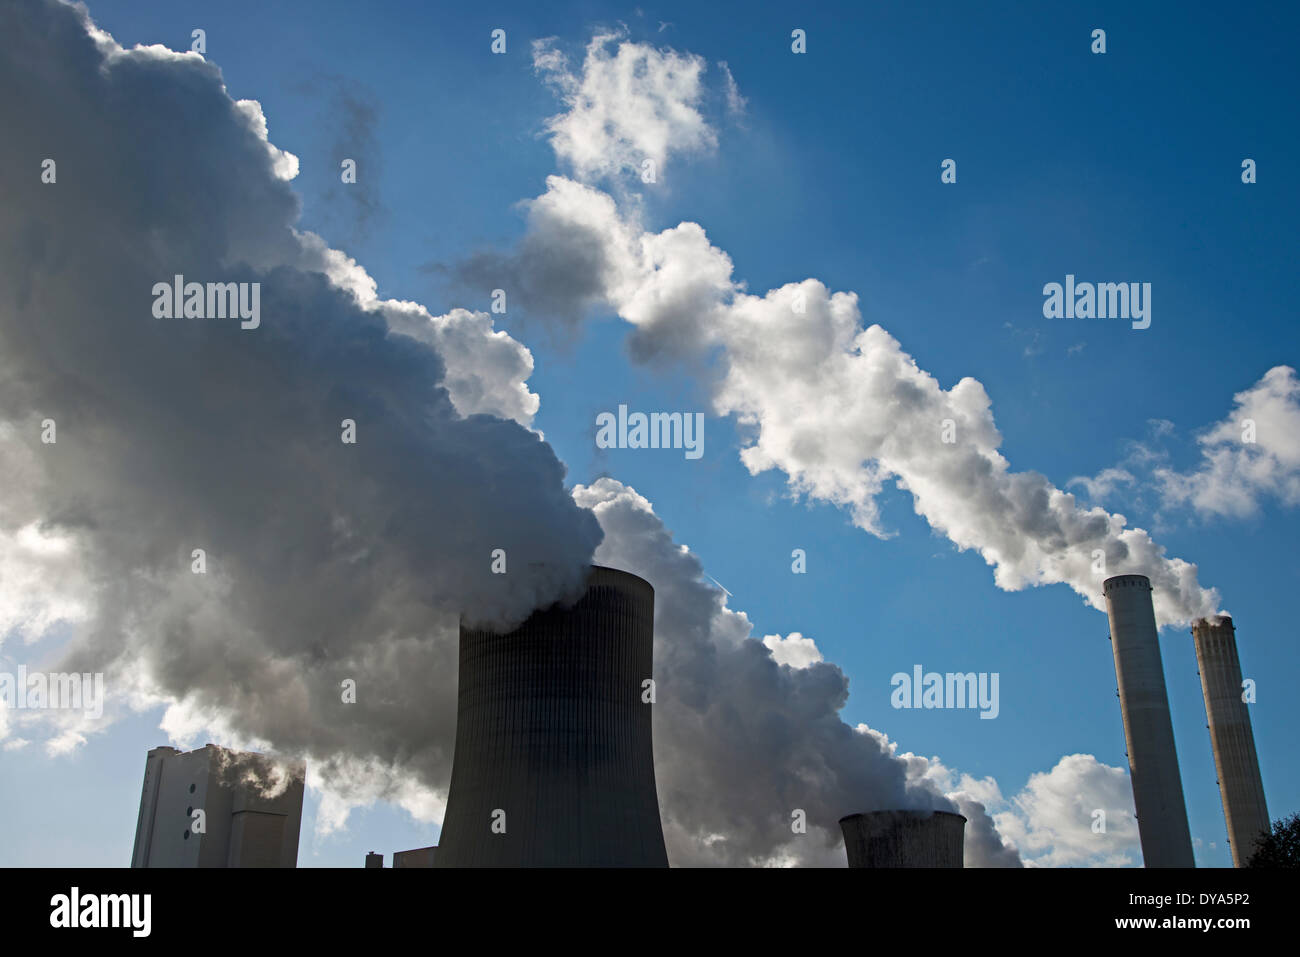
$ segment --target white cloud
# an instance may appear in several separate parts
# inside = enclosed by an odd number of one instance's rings
[[[584,304],[601,298],[633,327],[629,351],[641,361],[679,360],[693,366],[720,352],[721,373],[713,388],[713,408],[720,417],[734,415],[748,439],[740,458],[752,474],[779,468],[793,493],[844,507],[858,527],[877,535],[888,536],[876,499],[889,480],[911,493],[916,512],[961,549],[976,550],[994,570],[995,583],[1006,590],[1065,582],[1097,610],[1105,607],[1093,552],[1104,552],[1106,575],[1134,571],[1152,578],[1158,620],[1170,625],[1218,611],[1218,593],[1199,586],[1195,565],[1169,557],[1144,529],[1129,527],[1125,516],[1085,507],[1039,473],[1011,471],[983,384],[968,376],[946,390],[881,325],[864,326],[855,293],[833,292],[813,278],[754,295],[734,278],[731,258],[710,242],[702,226],[688,221],[656,233],[641,229],[638,208],[621,209],[611,196],[553,175],[532,210],[542,209],[523,244],[547,249],[547,287],[581,284]],[[615,148],[606,139],[633,142],[644,113],[690,113],[699,96],[698,77],[684,86],[656,83],[653,108],[629,98],[625,73],[632,65],[678,56],[643,44],[620,44],[623,68],[614,68],[605,49],[611,37],[594,39],[580,77],[564,67],[548,67],[568,94],[569,111],[551,120],[553,128],[588,130],[593,117],[622,116],[600,139],[600,150],[627,157],[626,146]],[[559,136],[555,148],[563,160],[586,154]],[[663,142],[699,140],[684,134]]]
[[[58,625],[76,625],[90,619],[94,606],[94,586],[83,556],[76,546],[76,536],[63,530],[43,530],[38,522],[29,521],[15,529],[0,524],[0,647],[11,634],[27,644],[35,643]]]
[[[992,776],[977,780],[966,774],[958,774],[946,766],[936,757],[927,758],[910,752],[899,753],[897,743],[890,741],[887,735],[860,723],[854,730],[859,734],[872,738],[906,766],[909,788],[930,790],[944,795],[967,820],[964,832],[964,855],[966,867],[1022,867],[1020,854],[1014,843],[1000,829],[987,809],[1004,803],[998,786]]]
[[[990,776],[979,779],[951,769],[938,759],[903,752],[882,733],[860,723],[855,730],[877,738],[906,766],[910,784],[932,788],[954,801],[967,818],[966,843],[967,866],[1013,866],[1012,860],[1036,867],[1129,867],[1142,860],[1129,778],[1123,769],[1105,765],[1086,753],[1063,756],[1051,770],[1031,775],[1024,789],[1005,799],[996,780]],[[1094,812],[1103,811],[1105,831],[1093,830],[1100,819]]]
[[[1143,528],[1129,528],[1125,516],[1083,506],[1037,472],[1014,472],[1003,455],[988,396],[980,382],[966,377],[945,391],[879,324],[864,328],[855,293],[834,292],[813,278],[754,296],[732,277],[731,257],[710,243],[702,227],[688,222],[657,233],[641,231],[634,214],[624,219],[611,197],[557,176],[549,178],[547,193],[535,203],[547,210],[538,238],[582,235],[608,249],[599,278],[606,301],[634,327],[629,348],[636,359],[699,361],[720,347],[722,372],[712,392],[715,413],[735,416],[749,440],[740,455],[751,474],[775,468],[785,472],[791,492],[844,507],[859,528],[886,537],[876,498],[890,479],[911,493],[917,513],[962,549],[974,549],[994,568],[996,585],[1008,590],[1065,582],[1096,608],[1102,609],[1101,578],[1093,570],[1095,549],[1105,553],[1107,574],[1138,572],[1153,578],[1157,614],[1162,623],[1182,622],[1218,611],[1216,592],[1199,587],[1195,565],[1168,556]]]
[[[1067,487],[1078,485],[1084,488],[1090,500],[1094,502],[1099,502],[1109,497],[1121,486],[1131,486],[1135,481],[1134,475],[1125,469],[1117,467],[1104,469],[1092,478],[1082,476],[1073,478],[1067,483]]]
[[[321,794],[314,825],[314,839],[318,841],[346,830],[351,813],[355,810],[373,807],[379,801],[391,803],[403,809],[417,822],[432,824],[442,821],[446,805],[446,793],[423,784],[411,774],[408,768],[371,759],[332,756],[318,761],[309,760],[307,766],[307,787]]]
[[[164,730],[179,740],[213,727],[222,743],[267,742],[288,755],[358,757],[405,768],[411,778],[435,787],[449,769],[455,717],[456,615],[462,611],[507,624],[579,587],[601,533],[594,517],[574,504],[555,453],[528,427],[538,402],[526,386],[532,356],[482,314],[455,309],[440,317],[413,303],[380,298],[373,278],[346,254],[295,228],[302,203],[290,185],[291,157],[270,145],[260,105],[231,99],[215,66],[194,55],[119,47],[78,5],[35,2],[5,6],[0,37],[0,87],[8,133],[0,139],[0,168],[17,163],[37,141],[61,158],[57,189],[33,181],[8,193],[0,213],[0,271],[16,283],[0,315],[0,638],[39,641],[50,671],[103,673],[109,704],[98,722],[62,709],[8,714],[8,731],[65,754],[142,701],[164,707]],[[249,281],[259,288],[263,323],[253,331],[225,321],[175,322],[151,316],[151,287],[180,273],[192,281]],[[488,555],[495,546],[510,550],[509,581],[466,555]],[[362,689],[356,706],[341,707],[339,685],[349,677]],[[160,127],[175,131],[165,150],[140,149]],[[207,574],[190,572],[192,549],[206,550]],[[340,442],[343,419],[357,422],[357,445]],[[57,444],[41,442],[41,421],[57,420]],[[41,82],[24,82],[26,66],[38,63]]]
[[[740,94],[739,88],[732,74],[726,61],[718,61],[718,66],[723,75],[724,91],[728,113],[735,117],[743,116],[747,107],[747,99]]]
[[[823,660],[813,641],[796,632],[757,639],[745,614],[730,609],[724,592],[704,583],[699,558],[675,542],[644,496],[610,478],[574,489],[575,500],[594,510],[606,535],[596,561],[640,574],[656,589],[655,669],[658,694],[654,737],[656,776],[669,859],[674,865],[846,866],[838,818],[859,811],[894,808],[961,809],[969,818],[967,845],[970,866],[1015,866],[1019,859],[997,834],[994,823],[965,791],[945,796],[951,784],[936,772],[927,775],[912,755],[899,756],[883,734],[854,732],[838,715],[848,696],[848,680],[839,668]],[[793,833],[790,816],[796,809],[806,812],[807,834]]]
[[[1300,382],[1293,367],[1278,366],[1269,370],[1254,386],[1235,395],[1233,411],[1199,438],[1202,456],[1199,467],[1185,474],[1164,466],[1155,472],[1168,504],[1190,506],[1201,514],[1240,517],[1256,515],[1262,502],[1272,497],[1288,507],[1300,504]]]
[[[1017,845],[1028,865],[1053,867],[1072,866],[1111,867],[1132,865],[1142,860],[1129,776],[1122,768],[1107,766],[1088,753],[1064,756],[1050,771],[1033,774],[1024,788],[995,816],[999,829]],[[1094,830],[1095,822],[1103,820],[1096,812],[1104,814],[1105,832]]]
[[[534,41],[533,66],[555,89],[568,108],[546,122],[556,154],[571,164],[580,180],[615,176],[626,170],[641,171],[643,160],[651,160],[660,173],[672,153],[709,150],[716,146],[716,137],[698,108],[703,90],[701,77],[706,65],[703,58],[624,41],[621,33],[597,34],[589,43],[580,76],[571,72],[566,59],[549,40]]]
[[[324,274],[333,285],[350,293],[363,310],[380,314],[392,330],[430,345],[443,357],[446,370],[442,381],[459,415],[488,414],[530,425],[540,405],[539,397],[528,389],[527,380],[533,370],[533,357],[529,349],[502,330],[495,329],[491,314],[457,308],[438,316],[418,302],[379,298],[376,282],[356,260],[339,250],[330,248],[316,234],[294,230],[298,243],[287,256],[281,254],[275,261]]]
[[[233,102],[235,109],[246,117],[250,128],[264,142],[274,175],[277,179],[288,181],[297,177],[299,170],[299,160],[295,155],[274,146],[269,140],[269,131],[267,122],[260,103],[256,100],[244,99]]]
[[[762,642],[771,651],[773,660],[780,664],[796,669],[802,669],[823,661],[823,657],[814,640],[804,637],[800,632],[791,632],[788,636],[772,635],[763,636]]]

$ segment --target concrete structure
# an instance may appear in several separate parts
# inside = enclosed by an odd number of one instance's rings
[[[368,852],[365,859],[365,868],[370,869],[376,868],[383,869],[383,855],[376,852]]]
[[[1248,864],[1260,836],[1270,830],[1270,826],[1248,708],[1243,698],[1242,678],[1233,623],[1229,616],[1194,621],[1193,633],[1218,781],[1234,866],[1243,867]]]
[[[435,866],[435,859],[438,848],[436,845],[427,847],[396,852],[393,856],[393,868],[431,868]]]
[[[296,867],[306,767],[300,761],[282,768],[264,755],[233,751],[210,744],[185,754],[171,747],[157,747],[148,752],[131,867]],[[195,811],[203,811],[201,826]]]
[[[844,838],[849,868],[915,868],[936,867],[959,868],[964,867],[964,828],[967,820],[963,815],[945,811],[884,810],[850,815],[839,820]]]
[[[643,700],[643,682],[652,678],[654,592],[648,581],[619,570],[593,566],[584,596],[571,607],[557,606],[537,612],[508,635],[461,625],[456,744],[447,806],[435,866],[667,866],[654,777],[651,730],[652,705]]]
[[[1145,867],[1195,867],[1175,746],[1149,579],[1141,575],[1121,575],[1106,579],[1103,585],[1110,625],[1110,634],[1127,747],[1132,788]]]

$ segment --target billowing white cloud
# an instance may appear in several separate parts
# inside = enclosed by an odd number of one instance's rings
[[[1262,505],[1271,500],[1289,508],[1300,504],[1300,380],[1290,366],[1276,366],[1265,373],[1254,385],[1236,394],[1230,414],[1199,434],[1200,459],[1189,469],[1176,468],[1165,442],[1175,431],[1174,423],[1163,419],[1148,420],[1149,434],[1143,441],[1131,441],[1119,465],[1105,468],[1094,477],[1076,477],[1067,484],[1082,487],[1091,501],[1099,503],[1123,492],[1132,501],[1148,490],[1154,493],[1146,504],[1164,517],[1187,509],[1199,517],[1247,518],[1257,515]]]
[[[730,609],[723,591],[705,583],[699,559],[674,539],[643,495],[611,478],[575,488],[575,500],[595,511],[605,535],[596,560],[644,576],[656,589],[654,742],[656,777],[670,862],[676,865],[846,866],[838,819],[859,811],[899,808],[957,809],[967,807],[897,756],[883,735],[858,733],[838,716],[848,697],[848,679],[839,668],[822,660],[812,640],[797,632],[758,640],[746,615]],[[1015,866],[1015,849],[1005,848],[988,816],[970,815],[967,846],[976,848],[970,866]],[[806,833],[793,829],[799,811],[806,817]]]
[[[994,818],[1001,832],[1016,844],[1028,866],[1080,866],[1107,867],[1131,866],[1142,861],[1129,775],[1122,768],[1107,766],[1088,753],[1064,756],[1050,771],[1033,774],[1024,788]]]
[[[547,215],[533,219],[521,249],[546,248],[548,287],[564,286],[566,276],[581,277],[587,303],[597,296],[633,326],[630,351],[639,361],[682,361],[696,367],[717,356],[712,402],[718,416],[735,415],[746,441],[740,457],[751,473],[780,469],[794,494],[844,507],[860,529],[887,536],[877,499],[888,481],[911,493],[916,512],[961,549],[976,550],[994,570],[995,583],[1006,590],[1064,582],[1095,608],[1104,609],[1103,578],[1128,571],[1152,578],[1157,618],[1166,625],[1217,612],[1218,594],[1199,585],[1195,565],[1168,556],[1144,529],[1129,527],[1125,516],[1085,506],[1037,472],[1015,472],[1002,453],[988,395],[980,382],[967,376],[946,390],[881,325],[864,326],[854,292],[833,292],[813,278],[754,295],[734,278],[730,256],[711,244],[702,226],[688,221],[656,233],[641,228],[639,208],[621,209],[612,197],[559,176],[549,178],[546,193],[532,204]],[[557,119],[606,113],[624,100],[618,80],[598,61],[570,83],[583,91],[582,105]],[[642,45],[630,58],[651,58],[655,51]],[[565,263],[564,249],[589,251]],[[562,159],[569,148],[556,145]]]
[[[872,738],[904,764],[909,782],[914,787],[924,787],[944,795],[967,820],[964,832],[964,855],[966,867],[1022,867],[1020,854],[1013,841],[1001,832],[988,809],[1002,804],[1003,800],[997,782],[990,777],[978,780],[950,769],[936,757],[927,758],[910,752],[899,753],[897,743],[890,741],[886,734],[861,723],[855,729],[858,733]]]
[[[571,164],[579,179],[612,177],[631,169],[639,174],[647,160],[654,164],[656,179],[672,153],[713,149],[717,137],[698,108],[703,93],[702,76],[707,64],[701,57],[626,41],[621,33],[601,33],[590,41],[580,73],[574,73],[552,39],[533,41],[534,67],[554,88],[568,108],[546,122],[556,154]]]
[[[1272,498],[1288,506],[1300,505],[1300,382],[1293,367],[1278,365],[1268,371],[1255,385],[1235,395],[1233,412],[1199,437],[1202,459],[1197,469],[1184,473],[1165,466],[1154,471],[1169,505],[1188,505],[1201,514],[1237,517],[1256,515],[1262,501]]]
[[[414,821],[434,825],[442,820],[446,806],[446,790],[429,787],[411,774],[408,767],[381,762],[373,758],[361,759],[344,755],[330,755],[307,763],[307,786],[321,793],[312,836],[318,841],[346,830],[351,811],[369,808],[382,801],[395,805],[406,811]]]
[[[1142,861],[1129,777],[1124,769],[1108,766],[1087,754],[1066,755],[1050,771],[1034,773],[1021,791],[1006,799],[993,777],[977,779],[949,768],[937,758],[902,752],[882,733],[860,724],[857,732],[874,736],[907,767],[908,781],[934,789],[954,802],[968,819],[965,844],[966,866],[1105,867],[1131,866]]]
[[[495,329],[491,314],[457,308],[437,316],[417,302],[379,298],[376,282],[357,261],[340,250],[329,248],[321,238],[310,232],[292,231],[299,244],[288,248],[289,259],[277,258],[277,263],[324,274],[333,285],[350,293],[362,310],[381,316],[393,332],[412,337],[432,347],[444,359],[446,369],[442,383],[459,415],[488,414],[529,426],[540,405],[540,398],[528,389],[527,380],[534,368],[531,351],[504,331]]]
[[[1164,623],[1183,622],[1218,610],[1217,593],[1198,584],[1195,565],[1165,555],[1144,529],[1129,527],[1124,516],[1085,506],[1037,472],[1014,472],[1003,455],[988,396],[980,382],[966,377],[945,391],[879,324],[863,328],[856,294],[831,291],[814,278],[754,296],[732,277],[731,258],[710,243],[702,227],[690,222],[656,233],[642,231],[634,213],[624,219],[612,198],[590,187],[551,176],[546,194],[534,203],[548,211],[529,240],[553,250],[565,248],[565,237],[584,236],[583,246],[606,249],[601,277],[604,300],[633,326],[631,353],[639,359],[698,361],[720,346],[720,369],[712,393],[715,413],[735,416],[748,439],[741,461],[754,474],[776,467],[785,473],[792,492],[846,508],[857,527],[886,536],[876,498],[889,480],[911,493],[917,513],[961,548],[976,550],[994,569],[997,586],[1010,589],[1065,582],[1097,609],[1104,608],[1100,582],[1108,575],[1137,571],[1152,578],[1158,617]],[[1096,572],[1098,551],[1105,556],[1104,573]],[[552,258],[549,268],[562,274],[562,265]]]
[[[804,637],[800,632],[791,632],[788,636],[772,635],[763,636],[762,642],[772,654],[773,660],[780,664],[796,669],[803,669],[824,660],[813,639]]]
[[[441,815],[452,741],[457,607],[496,607],[515,617],[565,591],[604,534],[596,559],[644,574],[658,590],[656,753],[666,833],[674,863],[843,863],[836,820],[849,810],[907,806],[972,809],[972,831],[990,841],[972,863],[1009,854],[983,809],[997,791],[988,781],[944,782],[935,763],[916,775],[880,736],[857,732],[839,719],[848,680],[796,631],[770,648],[702,577],[699,560],[674,542],[644,497],[608,478],[566,493],[560,464],[527,426],[538,406],[526,385],[532,357],[480,312],[436,316],[414,303],[379,299],[373,279],[348,256],[297,230],[290,157],[270,145],[261,107],[231,100],[210,63],[160,48],[121,49],[78,9],[51,1],[0,12],[0,46],[23,51],[21,85],[14,56],[0,56],[0,90],[9,120],[0,167],[21,169],[38,134],[62,157],[97,157],[55,188],[20,190],[0,210],[0,256],[15,281],[0,300],[0,418],[7,444],[0,467],[26,478],[0,495],[0,535],[0,566],[69,573],[67,590],[4,611],[13,631],[43,636],[61,621],[79,626],[66,659],[75,670],[110,669],[115,694],[137,706],[166,706],[163,727],[178,742],[215,728],[224,744],[272,748],[307,758],[324,801],[318,832],[343,827],[349,808],[390,799],[425,821]],[[797,489],[850,508],[861,526],[880,533],[873,493],[888,476],[907,482],[937,528],[948,521],[953,478],[909,466],[908,431],[888,428],[867,405],[889,401],[913,428],[941,410],[956,415],[964,463],[984,472],[968,491],[1000,501],[1007,517],[1030,528],[1029,542],[961,530],[1012,586],[1044,577],[1041,566],[1060,552],[1037,476],[1019,483],[998,454],[986,395],[972,379],[943,392],[879,327],[861,331],[855,298],[809,281],[755,298],[733,280],[730,260],[695,223],[648,233],[602,193],[557,176],[534,206],[534,231],[597,242],[595,295],[633,322],[641,356],[690,358],[718,344],[727,350],[714,404],[759,430],[746,464],[785,469]],[[551,126],[559,152],[584,176],[606,175],[645,159],[713,145],[697,109],[700,63],[694,58],[602,42],[577,78],[543,48],[537,66],[552,75],[572,107]],[[152,281],[174,274],[265,283],[260,338],[203,322],[165,326],[135,319]],[[563,542],[562,574],[529,580],[530,542]],[[511,595],[490,594],[486,545],[511,544]],[[185,133],[169,151],[140,152],[137,144],[161,123]],[[869,433],[839,448],[820,417],[837,414]],[[61,421],[58,447],[42,448],[32,425],[48,410]],[[362,409],[359,447],[340,451],[338,420]],[[76,745],[89,731],[69,719],[45,745],[54,752]],[[774,411],[760,398],[765,362],[778,385],[790,409]],[[190,549],[201,543],[211,557],[206,576],[190,573]],[[583,244],[562,245],[548,276],[564,278],[564,256]],[[858,374],[867,384],[835,400],[841,380]],[[340,701],[342,680],[356,680],[356,704]],[[808,834],[791,831],[792,812],[807,813]],[[52,359],[32,329],[61,344]],[[779,351],[758,340],[773,335],[790,339]]]
[[[0,213],[0,330],[0,638],[39,645],[41,670],[104,674],[109,706],[99,722],[70,711],[15,711],[6,724],[58,754],[77,747],[132,705],[164,706],[164,730],[180,739],[203,727],[219,729],[222,743],[263,742],[290,756],[344,757],[398,767],[435,790],[448,772],[454,728],[457,613],[508,623],[580,587],[601,531],[593,516],[573,503],[554,452],[528,427],[538,403],[525,385],[532,356],[482,314],[456,310],[438,317],[417,304],[380,298],[373,279],[351,258],[296,228],[300,202],[290,185],[291,159],[271,145],[260,105],[231,99],[216,67],[199,56],[151,48],[124,49],[90,24],[85,9],[52,0],[0,5],[0,182],[8,183]],[[154,286],[178,275],[188,282],[258,284],[261,324],[249,330],[233,319],[157,317]],[[492,549],[509,552],[510,576],[490,574]],[[39,157],[57,160],[57,181],[41,183]],[[356,704],[342,701],[342,682],[356,682]],[[57,423],[57,441],[41,441],[47,417]],[[168,129],[167,149],[140,148]],[[344,420],[356,423],[355,443],[345,441]]]

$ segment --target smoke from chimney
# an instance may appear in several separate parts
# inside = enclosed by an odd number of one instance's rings
[[[6,131],[0,142],[0,272],[13,279],[0,294],[0,410],[5,450],[0,459],[0,553],[29,528],[60,544],[66,574],[41,589],[84,580],[83,612],[62,668],[107,673],[110,698],[173,702],[168,725],[180,729],[225,722],[229,743],[271,742],[285,753],[347,755],[446,781],[451,737],[457,615],[509,628],[540,605],[579,593],[601,530],[564,487],[565,469],[542,438],[513,420],[464,412],[509,405],[525,349],[469,314],[415,320],[410,303],[400,308],[412,335],[394,332],[355,264],[294,228],[300,204],[289,183],[297,160],[270,145],[258,103],[231,100],[213,63],[154,46],[125,50],[90,25],[84,9],[55,2],[5,4],[0,12],[0,76]],[[218,318],[158,318],[151,289],[178,276],[205,283],[260,283],[258,327]],[[57,182],[43,185],[33,169],[33,144],[57,161]],[[313,773],[330,775],[329,761],[313,763]],[[492,573],[497,550],[509,573]],[[452,328],[456,342],[435,345]],[[163,130],[167,148],[151,147]]]

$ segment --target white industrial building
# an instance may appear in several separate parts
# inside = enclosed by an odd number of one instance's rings
[[[296,867],[306,768],[300,761],[284,765],[260,754],[234,751],[211,744],[187,753],[164,745],[148,752],[131,867]]]

